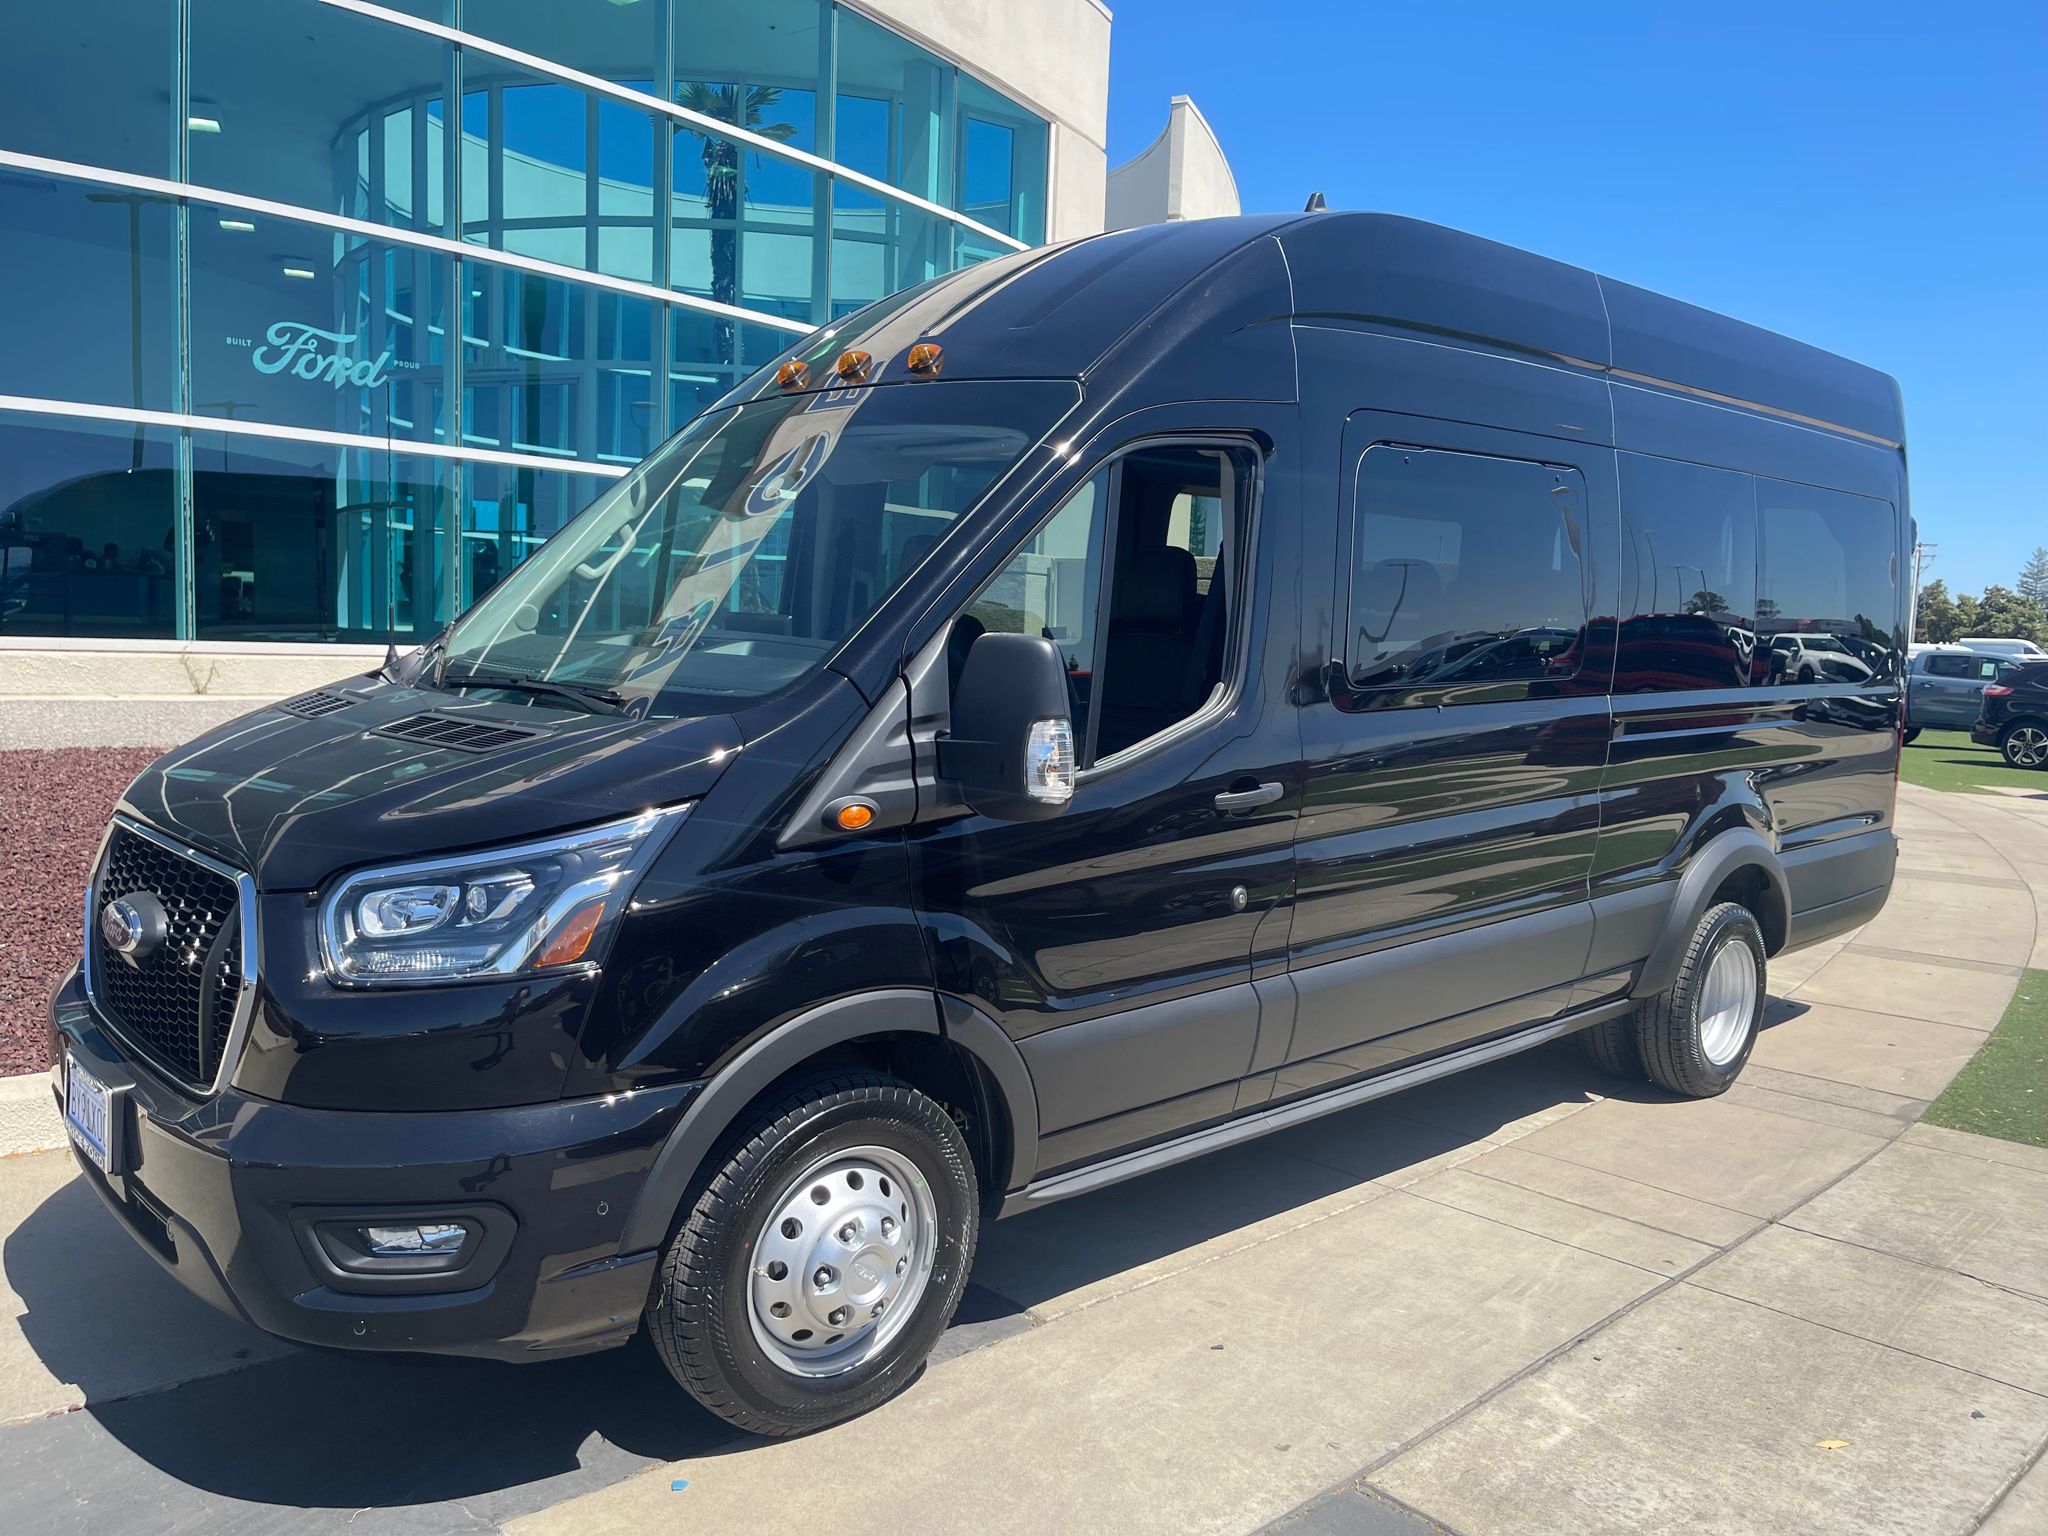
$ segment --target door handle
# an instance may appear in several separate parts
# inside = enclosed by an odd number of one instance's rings
[[[1278,801],[1285,792],[1282,783],[1267,781],[1247,789],[1218,792],[1213,802],[1219,811],[1230,813],[1255,809]]]

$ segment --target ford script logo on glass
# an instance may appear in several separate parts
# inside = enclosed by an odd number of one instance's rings
[[[387,382],[394,355],[388,347],[374,358],[351,358],[346,349],[357,340],[355,334],[321,329],[303,322],[278,321],[265,331],[266,346],[255,347],[250,360],[259,372],[273,375],[286,372],[304,380],[329,382],[337,391],[346,386],[374,389]]]

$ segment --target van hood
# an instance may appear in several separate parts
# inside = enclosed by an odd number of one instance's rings
[[[251,873],[261,892],[310,891],[342,868],[527,840],[697,797],[710,788],[742,746],[740,728],[729,715],[643,721],[528,704],[502,695],[425,690],[369,679],[353,679],[224,724],[156,761],[131,784],[120,802],[123,812]],[[492,726],[472,750],[390,732],[408,722],[437,736],[474,736]]]

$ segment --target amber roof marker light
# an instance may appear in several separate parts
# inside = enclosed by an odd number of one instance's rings
[[[872,363],[872,355],[866,351],[856,349],[843,352],[838,358],[835,371],[841,379],[849,383],[861,383],[868,378]]]
[[[938,376],[943,364],[943,348],[936,343],[924,342],[912,346],[907,355],[906,365],[910,372],[923,376]]]
[[[779,386],[786,390],[802,390],[808,382],[810,369],[807,363],[793,358],[783,362],[777,371],[776,380]]]

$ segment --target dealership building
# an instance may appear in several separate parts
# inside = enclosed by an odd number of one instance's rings
[[[1228,167],[1194,104],[1175,97],[1157,143],[1114,172],[1105,159],[1110,12],[1091,0],[106,0],[11,7],[0,30],[0,694],[272,694],[361,666],[355,657],[429,636],[673,430],[799,336],[885,294],[964,264],[1110,227],[1238,211]]]

